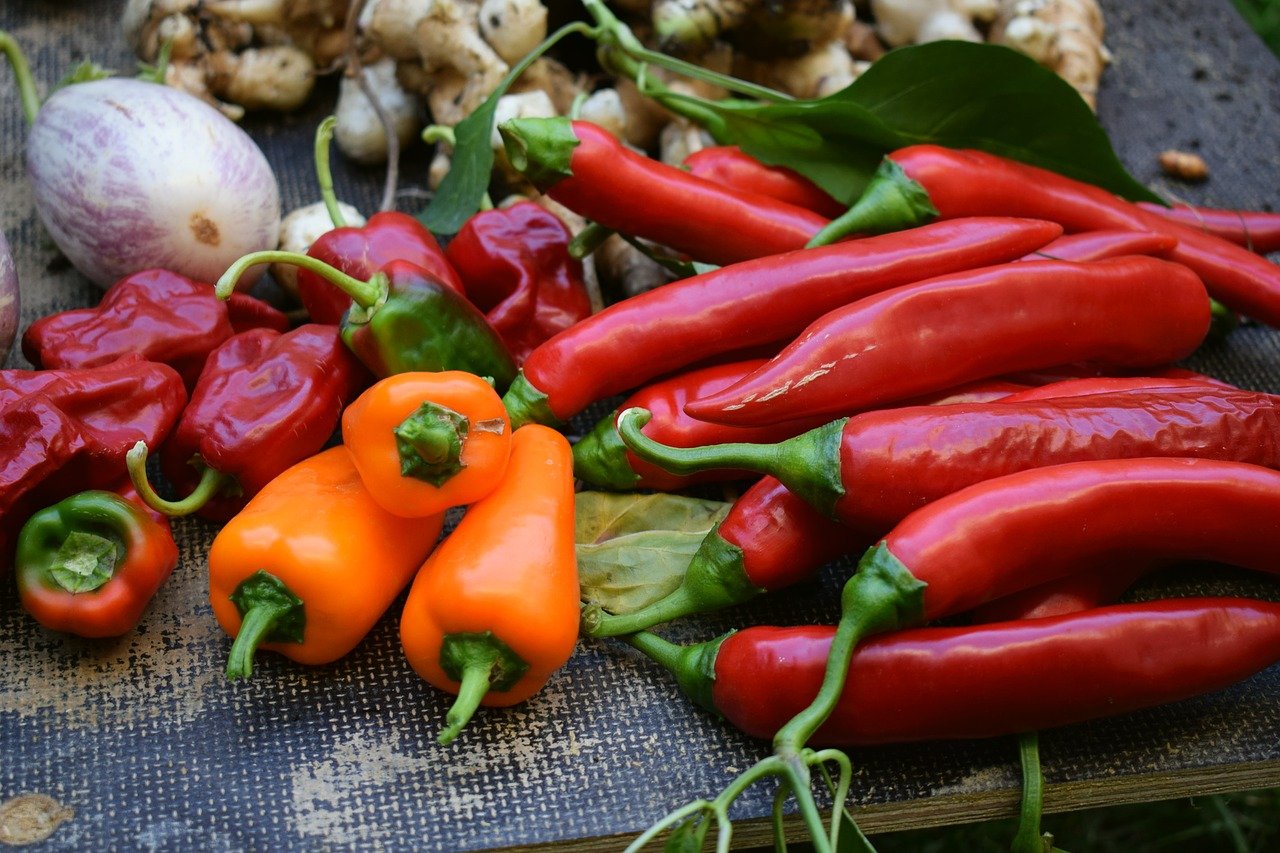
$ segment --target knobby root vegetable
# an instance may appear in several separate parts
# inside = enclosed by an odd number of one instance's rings
[[[340,150],[351,159],[366,165],[378,165],[387,161],[387,132],[374,106],[354,77],[344,76],[341,80],[335,114],[337,121],[335,128],[335,140]],[[364,79],[393,126],[402,150],[422,128],[422,105],[420,100],[402,87],[396,76],[396,63],[390,57],[362,66]]]
[[[1075,88],[1092,108],[1096,108],[1096,97],[1100,76],[1112,57],[1103,43],[1104,19],[1096,0],[1001,0],[1001,8],[991,28],[990,40],[1019,50],[1055,72]]]
[[[547,33],[547,10],[539,0],[484,0],[479,7],[479,30],[484,39],[507,64],[513,65],[525,56],[545,38]]]
[[[880,37],[891,47],[949,39],[977,42],[984,41],[975,22],[991,22],[999,12],[999,0],[871,0],[871,8]]]

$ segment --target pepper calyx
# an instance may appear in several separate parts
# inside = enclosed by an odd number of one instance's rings
[[[443,745],[452,742],[470,719],[486,694],[491,690],[501,692],[512,688],[529,669],[529,664],[508,645],[490,631],[478,632],[460,632],[448,634],[443,638],[439,662],[445,674],[460,684],[456,699],[446,716],[446,726],[436,739]]]
[[[437,487],[442,486],[466,467],[461,457],[470,427],[469,418],[445,406],[429,401],[425,401],[393,429],[400,462],[400,472],[402,476],[421,480]]]
[[[806,243],[806,248],[828,245],[853,234],[868,235],[887,233],[919,226],[937,217],[939,213],[924,187],[906,174],[899,165],[886,156],[868,183],[863,193],[845,213],[833,220]]]
[[[545,118],[514,118],[497,125],[509,161],[514,168],[526,176],[539,190],[544,192],[573,174],[571,166],[572,154],[580,142],[573,131],[572,121],[566,117]]]
[[[252,660],[257,647],[264,642],[303,642],[306,624],[305,603],[277,577],[261,569],[241,582],[229,597],[241,615],[242,621],[229,654],[226,672],[228,679],[247,678],[252,674]]]
[[[124,555],[124,548],[117,539],[83,530],[72,530],[55,553],[49,568],[49,576],[65,591],[73,594],[88,592],[98,589],[110,580]]]
[[[626,642],[671,672],[682,690],[701,707],[715,714],[721,714],[714,704],[715,663],[720,648],[735,632],[731,631],[713,640],[681,647],[645,630],[621,638]]]
[[[530,423],[537,423],[558,428],[563,423],[552,410],[548,401],[548,395],[537,388],[529,381],[524,372],[520,371],[501,399],[508,413],[512,431]]]
[[[616,409],[610,416],[600,421],[592,430],[573,446],[574,470],[577,477],[597,487],[618,491],[626,491],[635,489],[641,477],[632,469],[627,456],[627,449],[614,426],[617,415]]]

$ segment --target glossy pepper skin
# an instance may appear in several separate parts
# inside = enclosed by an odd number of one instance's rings
[[[883,532],[915,510],[967,486],[1021,470],[1101,458],[1166,457],[1206,457],[1280,469],[1280,397],[1255,392],[1205,386],[1152,388],[1042,399],[879,410],[836,421],[777,446],[728,445],[690,450],[663,450],[636,433],[627,413],[619,419],[622,438],[634,451],[656,463],[684,470],[718,465],[750,468],[775,476],[828,515],[856,527]]]
[[[392,514],[410,517],[433,515],[454,507],[473,503],[494,491],[505,473],[510,452],[511,428],[499,396],[484,379],[458,371],[435,373],[401,373],[376,382],[347,407],[342,416],[343,438],[364,484],[375,501]]]
[[[161,469],[183,496],[218,479],[214,497],[190,506],[167,507],[174,515],[194,511],[211,520],[226,520],[283,470],[321,450],[337,426],[342,410],[371,381],[367,373],[344,346],[335,327],[310,323],[283,334],[261,328],[234,336],[213,352],[172,437],[161,449]],[[150,505],[165,512],[166,506],[150,499],[141,477],[133,478]]]
[[[733,189],[760,194],[813,211],[827,218],[837,217],[845,211],[846,207],[800,173],[783,166],[769,166],[754,158],[735,146],[708,146],[688,155],[682,165],[693,175]]]
[[[1184,266],[1148,257],[1127,257],[1089,263],[1044,260],[1006,264],[942,276],[859,300],[822,316],[763,368],[730,388],[685,405],[692,417],[738,426],[753,426],[864,410],[977,379],[1077,361],[1092,361],[1133,368],[1163,365],[1189,355],[1201,344],[1210,326],[1210,303],[1201,281]]]
[[[149,360],[170,365],[181,374],[188,389],[193,387],[210,352],[237,332],[260,326],[282,331],[289,326],[285,315],[263,302],[245,294],[237,294],[229,304],[217,299],[211,286],[165,270],[154,269],[133,274],[113,284],[96,307],[69,310],[47,316],[32,323],[22,338],[23,354],[38,368],[82,368],[104,365],[133,352]]]
[[[400,622],[401,640],[408,662],[421,677],[440,689],[458,694],[439,740],[445,744],[455,738],[479,704],[501,707],[516,704],[536,693],[553,673],[567,661],[575,645],[579,620],[579,590],[574,544],[574,508],[572,458],[567,440],[552,429],[530,424],[514,433],[507,475],[492,494],[470,507],[457,527],[426,562],[412,585]]]
[[[1177,238],[1171,235],[1139,231],[1109,229],[1066,234],[1024,257],[1023,260],[1041,260],[1046,259],[1085,262],[1132,255],[1150,255],[1164,257],[1177,245]]]
[[[712,357],[792,338],[820,316],[855,299],[937,274],[1016,259],[1060,235],[1060,226],[1040,221],[987,218],[931,225],[901,233],[853,241],[736,264],[676,282],[616,303],[545,342],[530,354],[519,377],[504,398],[514,426],[529,422],[554,423],[565,421],[593,402],[640,386],[653,379]]]
[[[221,627],[235,638],[226,673],[232,678],[250,676],[255,649],[275,651],[297,662],[314,666],[342,658],[360,642],[408,582],[434,545],[443,526],[443,515],[407,519],[387,512],[369,496],[346,448],[337,446],[303,460],[278,475],[220,530],[208,552],[210,603]]]
[[[0,575],[6,571],[11,560],[13,537],[31,512],[86,489],[112,488],[126,475],[125,454],[137,440],[155,444],[165,441],[188,399],[180,377],[172,368],[130,356],[108,365],[93,368],[37,371],[0,370],[0,437],[8,449],[0,458]]]
[[[656,603],[624,615],[607,614],[593,604],[583,610],[582,627],[587,636],[621,636],[690,614],[705,612],[750,600],[758,594],[775,591],[811,579],[821,566],[843,555],[865,550],[874,539],[870,534],[831,520],[771,477],[764,477],[745,491],[701,543],[676,590]]]
[[[560,118],[517,118],[498,125],[510,162],[542,191],[567,208],[609,229],[652,241],[702,262],[723,265],[799,249],[829,222],[827,217],[765,195],[738,191],[631,151],[605,129],[591,123]],[[671,215],[674,209],[697,211],[697,216],[681,217]]]
[[[178,549],[166,526],[152,518],[141,505],[107,491],[87,491],[71,496],[32,515],[19,534],[15,562],[19,593],[23,607],[44,627],[91,638],[117,636],[135,628],[149,602],[177,565]]]
[[[446,256],[465,286],[466,295],[485,315],[508,348],[518,368],[536,346],[591,314],[591,303],[583,279],[581,261],[569,255],[570,232],[555,214],[532,202],[525,201],[506,207],[482,211],[472,216],[448,244]]]
[[[1177,204],[1167,207],[1155,203],[1139,202],[1138,206],[1146,211],[1229,241],[1259,254],[1268,254],[1280,250],[1280,212],[1236,210]]]
[[[992,737],[1060,726],[1123,713],[1217,691],[1280,661],[1280,604],[1235,598],[1191,598],[1107,607],[1058,617],[966,627],[909,629],[870,639],[858,647],[848,668],[846,686],[831,715],[814,736],[814,743],[844,746]],[[834,630],[828,626],[762,627],[744,629],[712,643],[681,649],[655,645],[655,657],[676,670],[684,688],[750,736],[769,739],[819,690]]]
[[[346,226],[330,230],[313,242],[306,254],[359,279],[367,279],[392,261],[404,261],[425,270],[442,284],[459,294],[463,293],[462,283],[432,234],[414,216],[394,211],[374,213],[362,227]],[[312,271],[302,268],[297,275],[299,297],[313,322],[337,325],[352,304],[351,297]]]
[[[1229,308],[1274,326],[1280,325],[1280,267],[1238,245],[1134,205],[1100,188],[1038,168],[976,150],[955,150],[933,145],[915,145],[892,152],[864,194],[831,230],[839,233],[901,227],[938,217],[945,218],[979,215],[1037,216],[1061,223],[1068,232],[1114,228],[1161,233],[1177,237],[1178,243],[1169,254],[1169,259],[1191,268],[1203,281],[1210,294]],[[892,204],[882,203],[891,196]]]

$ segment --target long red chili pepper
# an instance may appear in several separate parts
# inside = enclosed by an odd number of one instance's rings
[[[1153,258],[1129,257],[1083,264],[1063,261],[1026,261],[941,276],[863,299],[826,314],[761,369],[729,389],[687,404],[686,411],[693,417],[741,427],[851,413],[977,379],[1082,360],[1131,367],[1162,365],[1190,354],[1202,342],[1210,323],[1210,302],[1199,279],[1185,267]]]
[[[1110,229],[1066,234],[1026,256],[1023,260],[1035,260],[1050,259],[1085,262],[1129,255],[1145,255],[1166,256],[1177,244],[1177,239],[1171,235],[1139,231]]]
[[[684,159],[683,166],[693,175],[738,190],[765,195],[787,203],[808,209],[825,217],[833,218],[842,214],[847,207],[800,173],[783,166],[769,166],[754,158],[735,146],[710,146],[692,153]]]
[[[499,125],[510,162],[553,200],[608,228],[655,242],[700,261],[724,265],[801,248],[828,223],[827,217],[762,194],[737,191],[636,153],[598,125],[561,117],[513,119]],[[692,216],[672,216],[677,208],[697,212]]]
[[[368,279],[392,261],[403,261],[425,270],[433,277],[460,295],[465,294],[461,282],[433,236],[420,222],[408,214],[392,211],[376,212],[363,227],[346,226],[330,230],[313,242],[306,254],[359,279]],[[299,297],[314,322],[337,325],[352,304],[351,297],[319,275],[306,268],[299,268],[297,274]]]
[[[687,449],[663,448],[639,431],[643,411],[622,412],[617,423],[623,440],[637,456],[680,474],[712,467],[733,467],[773,475],[826,514],[851,525],[882,532],[914,510],[966,486],[1020,470],[1092,459],[1173,456],[1233,460],[1280,469],[1280,396],[1205,386],[1141,390],[1017,402],[1000,401],[937,407],[922,406],[873,411],[830,423],[777,445],[730,444]]]
[[[196,512],[215,520],[226,520],[276,476],[294,464],[318,452],[332,435],[344,407],[370,382],[370,376],[343,343],[335,326],[307,324],[282,335],[269,330],[255,330],[235,336],[214,351],[171,439],[163,446],[161,462],[165,476],[188,496],[176,501],[164,501],[148,484],[145,471],[147,448],[139,445],[129,452],[129,471],[143,501],[159,511],[178,516]]]
[[[1280,325],[1280,266],[1233,243],[1143,209],[1100,188],[1042,169],[975,150],[955,150],[933,145],[915,145],[895,151],[887,157],[862,197],[817,240],[831,240],[845,233],[893,230],[933,219],[980,215],[1034,216],[1061,223],[1068,232],[1114,228],[1170,234],[1179,240],[1168,256],[1199,274],[1212,296],[1230,308],[1274,326]]]
[[[1280,213],[1268,211],[1253,211],[1213,208],[1179,204],[1168,207],[1153,203],[1139,202],[1138,206],[1149,212],[1232,242],[1259,254],[1267,254],[1280,250]]]
[[[1047,222],[994,218],[974,218],[740,263],[664,286],[612,305],[552,338],[529,354],[521,374],[504,397],[514,427],[531,421],[552,424],[567,420],[593,402],[641,385],[646,381],[717,355],[791,338],[822,314],[860,297],[934,275],[1018,258],[1060,235],[1060,227]]]
[[[1235,598],[1187,598],[1108,607],[1058,617],[966,627],[915,628],[873,638],[858,647],[848,667],[847,684],[828,720],[815,732],[814,741],[819,744],[858,745],[988,737],[1054,727],[1114,715],[1219,690],[1280,660],[1280,603]],[[818,691],[835,629],[826,626],[774,627],[751,627],[712,642],[681,649],[647,634],[631,641],[678,675],[681,688],[749,735],[769,739]]]
[[[1100,559],[1092,566],[1078,573],[986,602],[968,613],[969,619],[975,624],[1066,615],[1114,603],[1130,587],[1142,577],[1163,565],[1162,561],[1148,561],[1129,555],[1121,555],[1112,559]]]

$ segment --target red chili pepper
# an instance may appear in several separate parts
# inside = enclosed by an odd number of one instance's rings
[[[318,452],[332,435],[344,406],[358,395],[372,379],[342,342],[336,327],[309,323],[285,334],[259,328],[233,337],[213,352],[172,438],[164,444],[161,461],[166,478],[189,495],[178,502],[161,499],[145,480],[146,447],[135,447],[129,454],[129,472],[148,506],[174,516],[195,512],[214,520],[227,520],[273,478],[292,465]]]
[[[828,218],[834,218],[846,211],[846,206],[835,199],[806,177],[784,166],[769,166],[754,158],[735,146],[709,146],[687,156],[683,164],[690,174],[736,190],[761,194],[814,212]]]
[[[119,636],[135,627],[147,605],[178,563],[178,549],[167,527],[154,520],[145,508],[112,492],[85,490],[36,513],[24,524],[18,538],[15,565],[22,606],[44,627],[92,638]]]
[[[53,368],[97,367],[134,352],[149,360],[170,365],[181,374],[189,390],[193,387],[211,350],[242,329],[261,327],[282,330],[289,326],[285,315],[261,301],[240,293],[232,308],[216,298],[213,287],[165,270],[146,270],[119,280],[106,293],[96,307],[63,311],[34,321],[21,340],[24,354],[36,367]]]
[[[559,118],[517,118],[499,125],[510,162],[542,191],[567,208],[610,229],[652,241],[700,261],[722,265],[800,249],[829,222],[826,217],[761,194],[737,191],[631,151],[604,129],[591,123]],[[677,209],[693,212],[691,216],[672,215]]]
[[[392,261],[405,261],[426,271],[443,284],[460,294],[464,293],[461,282],[431,233],[416,218],[400,212],[385,211],[373,214],[362,228],[350,226],[332,229],[313,242],[306,254],[359,279],[368,279]],[[339,324],[352,302],[350,297],[320,276],[304,268],[299,268],[297,275],[299,297],[314,323]]]
[[[1050,259],[1083,262],[1133,255],[1145,255],[1166,256],[1177,244],[1177,238],[1171,235],[1140,231],[1109,229],[1063,235],[1045,246],[1025,256],[1022,260],[1035,260]]]
[[[1173,456],[1225,459],[1280,469],[1280,397],[1256,392],[1208,387],[1139,390],[1041,400],[912,407],[867,412],[823,426],[778,445],[729,444],[688,449],[662,447],[640,432],[643,411],[622,412],[618,424],[623,441],[640,457],[680,474],[717,466],[747,469],[774,476],[829,516],[850,525],[876,531],[886,530],[916,509],[970,485],[1021,470],[1092,459]]]
[[[449,243],[445,255],[464,283],[467,296],[487,317],[510,351],[518,367],[536,346],[591,314],[591,304],[582,276],[582,262],[570,256],[568,248],[572,235],[558,217],[533,202],[521,202],[508,207],[477,212]]]
[[[1237,598],[1190,598],[1108,607],[1059,617],[970,627],[916,628],[871,639],[859,646],[847,668],[847,684],[829,718],[813,736],[818,744],[863,745],[929,740],[982,738],[1061,726],[1176,701],[1222,689],[1280,661],[1280,604]],[[800,711],[821,684],[835,629],[824,626],[781,627],[751,627],[710,643],[680,649],[650,635],[639,635],[634,643],[672,671],[689,694],[752,737],[769,738]]]
[[[975,150],[954,150],[932,145],[915,145],[890,153],[859,201],[818,239],[833,240],[843,233],[892,230],[932,219],[979,215],[1035,216],[1061,223],[1068,232],[1115,228],[1168,234],[1179,239],[1168,258],[1188,267],[1200,276],[1212,296],[1230,308],[1274,326],[1280,325],[1280,266],[1237,245],[1143,209],[1097,187],[1042,169]]]
[[[678,588],[658,602],[625,615],[608,614],[593,604],[583,609],[582,630],[595,637],[624,635],[689,614],[705,612],[745,601],[763,592],[772,592],[812,578],[819,567],[842,555],[859,552],[871,543],[873,535],[829,519],[772,477],[764,477],[742,494],[721,522],[707,534],[691,561]]]
[[[156,445],[166,439],[188,399],[180,377],[172,368],[131,355],[111,364],[93,368],[42,371],[0,370],[0,436],[8,450],[0,456],[0,573],[7,568],[11,555],[10,541],[30,512],[86,489],[111,488],[125,475],[125,453],[139,440]]]
[[[1165,388],[1172,389],[1199,389],[1212,388],[1240,390],[1222,381],[1198,375],[1184,377],[1152,376],[1100,377],[1069,379],[1019,391],[1003,398],[1002,402],[1012,403],[1134,391],[1141,391]]]
[[[1210,323],[1210,302],[1199,279],[1184,266],[1137,255],[1085,264],[1061,261],[1027,261],[955,273],[895,289],[851,303],[818,319],[767,365],[733,387],[689,403],[685,410],[693,417],[740,427],[852,413],[981,378],[1084,360],[1128,367],[1160,366],[1191,354],[1203,340]]]
[[[899,234],[864,239],[737,264],[667,285],[615,304],[564,331],[534,350],[504,400],[515,428],[526,422],[555,423],[565,421],[590,404],[710,357],[791,338],[818,317],[857,298],[930,276],[1018,258],[1061,234],[1058,226],[1049,223],[1014,219],[985,218],[932,225]]]
[[[1163,565],[1163,561],[1146,561],[1131,555],[1122,555],[1112,559],[1100,559],[1087,569],[1075,574],[989,601],[969,612],[970,621],[976,624],[1058,616],[1088,610],[1113,603],[1140,578]]]
[[[1280,250],[1280,213],[1265,211],[1250,211],[1213,208],[1178,204],[1168,207],[1156,203],[1139,202],[1138,206],[1149,212],[1229,241],[1259,254],[1267,254]]]

